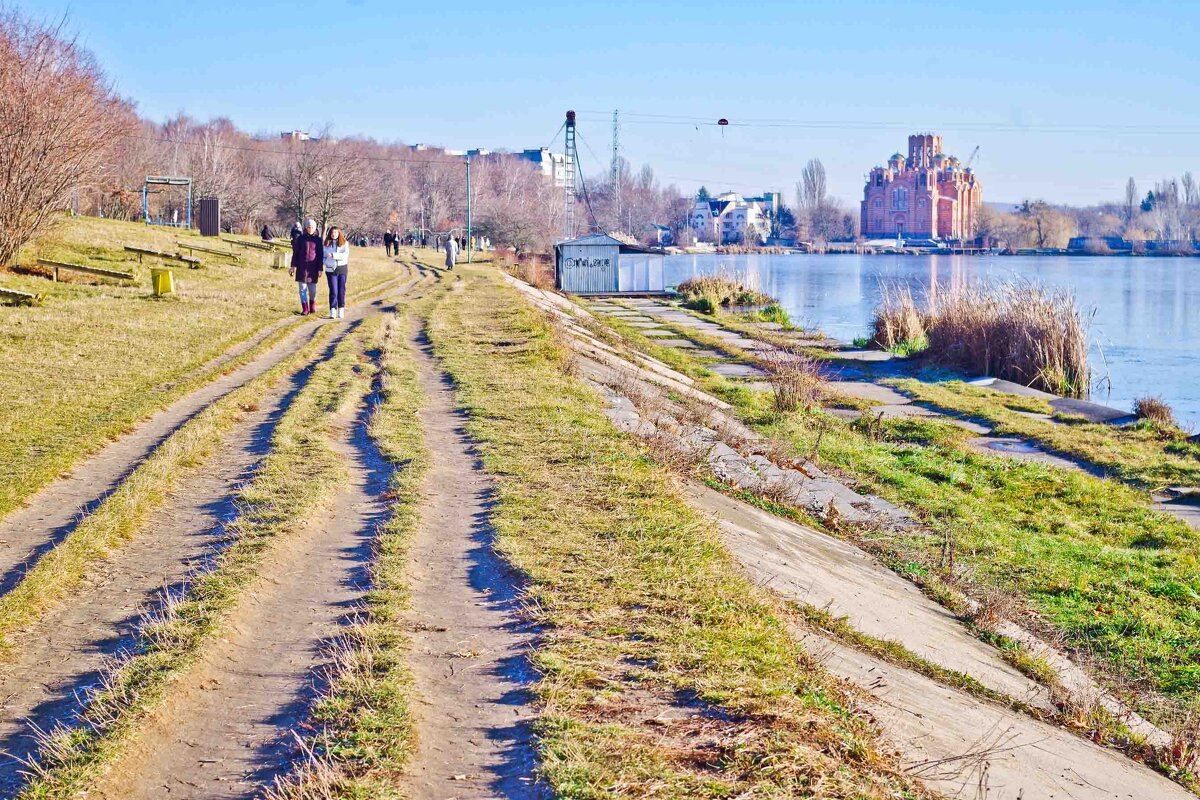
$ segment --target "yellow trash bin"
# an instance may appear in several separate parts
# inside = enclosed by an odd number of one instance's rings
[[[157,296],[174,293],[173,273],[171,269],[167,268],[157,268],[151,267],[151,278],[153,294]]]

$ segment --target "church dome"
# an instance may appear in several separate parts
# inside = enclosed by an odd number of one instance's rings
[[[904,160],[905,156],[901,153],[897,152],[890,157],[889,161],[893,161]]]
[[[945,161],[947,158],[945,154],[939,152],[939,153],[935,154],[933,158],[934,161]]]

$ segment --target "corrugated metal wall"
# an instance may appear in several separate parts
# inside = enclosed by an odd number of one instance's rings
[[[558,276],[560,288],[564,291],[577,294],[600,293],[612,293],[618,291],[618,273],[619,247],[615,245],[595,245],[591,246],[564,244],[558,247]]]

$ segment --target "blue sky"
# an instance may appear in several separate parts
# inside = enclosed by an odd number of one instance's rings
[[[337,134],[465,148],[521,149],[549,144],[569,107],[580,111],[581,158],[587,174],[605,170],[611,147],[611,111],[621,109],[623,154],[636,167],[648,162],[664,180],[688,189],[782,190],[789,199],[805,160],[818,156],[827,167],[831,192],[847,201],[859,198],[863,173],[905,146],[907,133],[927,129],[944,134],[947,151],[965,157],[976,146],[986,200],[1015,202],[1029,196],[1076,204],[1118,198],[1131,174],[1145,191],[1156,179],[1190,170],[1200,175],[1199,3],[1189,0],[1054,0],[962,3],[899,2],[628,2],[624,1],[399,3],[394,0],[330,0],[326,3],[141,0],[17,0],[18,9],[43,19],[61,18],[98,57],[122,94],[134,100],[142,114],[158,121],[181,110],[200,119],[224,115],[252,133],[332,125]],[[723,131],[711,123],[722,116],[734,123]]]

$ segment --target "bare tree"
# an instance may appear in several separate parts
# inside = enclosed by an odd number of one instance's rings
[[[71,192],[102,179],[107,155],[135,121],[130,107],[116,96],[91,54],[64,36],[61,26],[47,26],[30,21],[14,12],[0,14],[0,267],[9,263],[21,247],[46,229],[66,206]]]
[[[1126,226],[1132,225],[1138,212],[1140,201],[1137,188],[1136,183],[1133,177],[1129,177],[1125,189],[1124,200],[1122,208],[1122,215],[1123,221]]]
[[[1200,194],[1193,176],[1189,170],[1182,175],[1180,181],[1180,185],[1183,192],[1183,201],[1187,207],[1195,207],[1200,205]]]
[[[1173,179],[1166,179],[1155,185],[1150,216],[1160,240],[1176,240],[1181,238],[1184,230],[1184,208],[1180,195],[1178,182]]]
[[[825,168],[819,159],[810,159],[806,164],[802,172],[801,190],[802,188],[801,207],[807,210],[815,210],[821,208],[827,201],[827,181]]]

